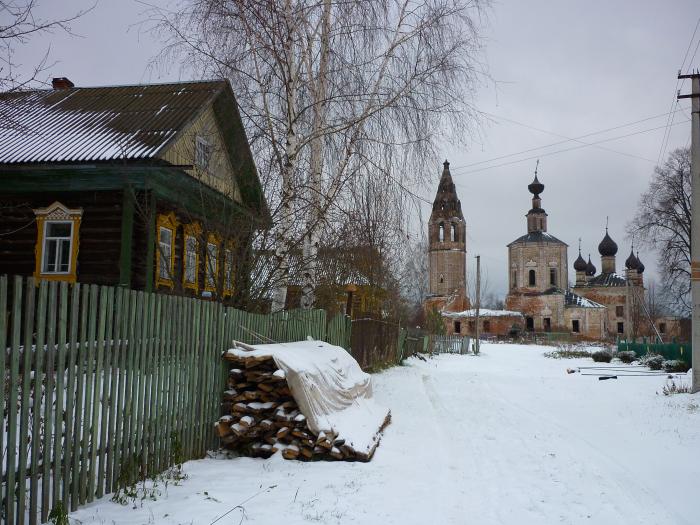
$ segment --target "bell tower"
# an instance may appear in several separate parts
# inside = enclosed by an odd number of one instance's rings
[[[460,297],[466,300],[466,225],[449,167],[449,162],[445,160],[443,170],[434,201],[428,227],[429,251],[429,292],[432,297]]]

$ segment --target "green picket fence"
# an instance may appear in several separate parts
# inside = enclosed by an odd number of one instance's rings
[[[46,522],[50,512],[60,501],[69,511],[144,477],[151,476],[181,461],[203,457],[207,450],[219,446],[211,424],[219,417],[221,391],[225,389],[225,378],[220,361],[221,352],[230,346],[232,339],[248,343],[293,341],[310,336],[349,348],[350,321],[345,317],[328,322],[324,310],[282,312],[274,315],[251,314],[208,301],[110,287],[50,282],[0,276],[0,350],[0,377],[3,381],[0,398],[4,418],[0,441],[2,480],[0,491],[0,522],[10,524]]]
[[[649,353],[654,353],[662,355],[667,360],[682,360],[692,367],[692,347],[691,343],[649,343],[625,342],[627,341],[618,341],[617,348],[618,351],[634,351],[639,358]]]

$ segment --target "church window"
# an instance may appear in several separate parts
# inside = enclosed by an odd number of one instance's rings
[[[580,331],[580,329],[579,320],[572,320],[572,331],[575,333],[579,333]]]
[[[483,323],[483,331],[487,333],[490,331],[490,321],[486,320]]]
[[[659,326],[659,330],[660,334],[665,334],[666,330],[666,324],[664,323],[660,323]]]
[[[529,270],[529,285],[531,286],[535,286],[536,284],[536,273],[534,269],[530,269],[532,270]]]
[[[622,322],[618,322],[617,325],[617,333],[620,334],[624,334],[624,323]]]
[[[616,308],[616,316],[619,317],[623,317],[624,315],[624,306],[620,305],[617,305]]]
[[[443,283],[444,281],[444,277],[441,273],[439,280],[440,283]]]
[[[543,318],[543,325],[544,329],[546,332],[550,332],[551,330],[551,318]]]
[[[534,319],[531,317],[526,317],[526,330],[531,332],[534,331]]]
[[[454,333],[457,334],[461,333],[461,322],[459,321],[455,321],[454,324]]]
[[[457,240],[457,228],[455,224],[453,223],[451,226],[451,240],[452,242],[456,242]]]
[[[439,228],[439,242],[443,242],[444,240],[445,229],[443,223],[440,223]]]
[[[511,282],[511,288],[516,288],[517,286],[517,271],[515,270],[512,271]]]
[[[557,285],[557,281],[556,268],[550,268],[550,283],[552,286],[556,286]]]

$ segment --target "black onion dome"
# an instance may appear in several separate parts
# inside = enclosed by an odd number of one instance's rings
[[[585,272],[587,268],[587,264],[585,260],[582,257],[580,251],[578,257],[574,263],[574,267],[575,271],[580,272]]]
[[[536,173],[533,182],[528,185],[528,189],[532,194],[536,196],[543,192],[544,188],[545,188],[543,184],[538,180],[537,175]]]
[[[587,276],[593,276],[595,275],[597,270],[596,268],[591,261],[590,256],[590,254],[586,265],[586,269],[585,271]]]
[[[625,267],[630,270],[638,270],[639,265],[639,261],[635,256],[633,251],[631,251],[629,256],[626,260],[625,263]]]
[[[618,246],[617,245],[608,234],[607,227],[605,236],[601,242],[598,247],[600,255],[603,256],[615,256],[618,250]]]
[[[642,274],[644,272],[645,268],[644,264],[642,262],[639,258],[638,251],[636,257],[638,264],[637,270],[639,274]]]

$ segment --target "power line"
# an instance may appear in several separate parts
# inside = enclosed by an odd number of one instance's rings
[[[526,124],[510,119],[503,117],[499,117],[495,115],[491,115],[495,118],[499,118],[502,120],[506,121],[531,129],[554,136],[560,137],[566,139],[556,144],[560,144],[572,141],[587,145],[592,145],[597,148],[622,155],[647,161],[655,164],[655,161],[640,156],[606,147],[595,145],[582,141],[577,138],[573,138]]]
[[[670,129],[673,124],[673,120],[674,114],[673,110],[674,106],[678,104],[677,95],[679,88],[679,81],[681,87],[685,79],[681,80],[677,78],[673,94],[672,102],[670,107],[671,111],[667,120],[667,125],[662,140],[657,159],[657,164],[660,164],[662,159],[665,154],[670,138]],[[681,71],[685,64],[690,50],[700,25],[700,17],[699,17],[690,40],[682,61],[680,68]],[[700,44],[700,39],[698,43]]]
[[[668,113],[663,113],[644,118],[639,120],[584,134],[579,136],[537,147],[532,148],[496,157],[486,160],[464,165],[456,166],[451,169],[458,170],[492,162],[498,160],[504,159],[539,150],[560,145],[592,136],[601,134],[631,126],[668,115]],[[505,120],[546,133],[558,136],[564,136],[544,130],[502,117],[495,115],[491,116]],[[594,145],[598,143],[585,143],[588,145]],[[681,108],[674,111],[680,111],[684,108]]]
[[[532,160],[539,158],[558,154],[614,140],[618,140],[624,138],[665,128],[667,126],[660,126],[656,127],[634,132],[627,134],[601,140],[596,142],[583,144],[578,146],[541,154],[512,161],[476,169],[459,173],[462,175],[486,170]],[[672,124],[677,125],[686,123],[689,120],[686,120]]]

